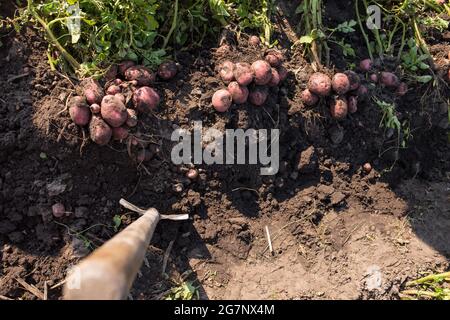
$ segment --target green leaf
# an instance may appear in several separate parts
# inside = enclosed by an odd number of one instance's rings
[[[430,82],[433,78],[433,77],[429,75],[426,75],[422,76],[416,76],[415,78],[418,82],[422,83],[426,83]]]
[[[122,222],[121,216],[120,215],[116,215],[113,217],[113,221],[114,225],[113,226],[115,231],[117,232],[119,227],[121,226]]]
[[[309,35],[304,35],[306,36],[302,36],[299,40],[300,43],[310,44],[316,39],[314,38],[313,37]]]

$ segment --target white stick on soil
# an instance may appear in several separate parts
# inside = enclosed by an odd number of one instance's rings
[[[266,224],[265,228],[267,239],[269,247],[269,249],[272,255],[274,254],[274,251],[273,250],[271,238],[268,226]]]

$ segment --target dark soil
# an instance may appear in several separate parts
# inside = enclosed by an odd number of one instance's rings
[[[207,47],[174,55],[182,68],[175,80],[155,84],[164,99],[157,111],[142,120],[138,134],[155,148],[156,154],[151,161],[139,165],[129,154],[126,145],[115,143],[102,148],[88,141],[86,132],[71,123],[65,105],[77,82],[49,69],[45,55],[47,46],[33,28],[27,26],[19,33],[3,37],[0,52],[0,295],[16,299],[36,299],[35,295],[24,289],[16,279],[20,278],[42,291],[61,282],[70,266],[115,234],[113,217],[120,214],[123,228],[138,216],[119,207],[119,199],[124,198],[141,207],[153,206],[163,213],[188,213],[193,218],[188,222],[160,222],[149,248],[145,264],[130,295],[135,299],[159,299],[182,279],[196,280],[203,298],[397,298],[399,289],[406,279],[422,271],[447,269],[450,250],[448,234],[450,215],[448,202],[450,157],[447,129],[443,123],[449,91],[445,84],[431,93],[425,86],[412,88],[405,97],[398,99],[398,118],[410,120],[412,136],[406,149],[398,150],[380,126],[381,115],[377,106],[369,100],[360,104],[358,112],[339,124],[331,118],[325,101],[315,108],[305,108],[298,98],[312,70],[300,53],[289,49],[296,36],[287,19],[279,22],[277,30],[290,74],[286,82],[278,89],[271,91],[269,101],[261,109],[250,105],[234,106],[225,114],[215,113],[209,103],[215,89],[222,87],[215,70],[222,60],[252,61],[263,56],[265,48],[248,48],[245,34],[231,42],[231,52]],[[177,127],[191,129],[195,120],[202,120],[204,128],[280,129],[280,172],[274,177],[261,177],[258,166],[229,165],[197,166],[201,174],[194,182],[185,177],[186,167],[172,165],[170,133]],[[449,40],[442,39],[431,48],[441,73],[448,69]],[[383,287],[373,292],[364,285],[367,267],[379,265],[383,272]],[[274,234],[274,255],[268,253],[263,231],[267,224]],[[51,207],[54,203],[64,203],[67,213],[65,218],[53,218]],[[61,299],[61,285],[49,290],[49,299]],[[347,10],[330,1],[334,17]],[[333,52],[336,68],[342,68],[341,54]],[[374,169],[368,174],[361,167],[369,161]],[[162,270],[164,253],[170,256],[166,270]],[[1,7],[0,15],[12,14]],[[174,187],[182,184],[182,192]]]

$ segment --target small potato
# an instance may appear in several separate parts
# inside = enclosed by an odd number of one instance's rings
[[[309,89],[306,89],[302,91],[301,96],[301,100],[303,103],[304,104],[308,106],[313,106],[317,104],[319,100],[319,97],[313,93],[311,93]]]
[[[230,107],[232,103],[232,96],[230,92],[228,90],[224,89],[220,89],[213,94],[212,100],[212,104],[216,111],[221,112],[226,112]]]
[[[367,174],[371,172],[372,170],[372,165],[370,163],[366,163],[363,165],[363,169]]]
[[[311,92],[320,96],[326,96],[330,95],[332,89],[332,85],[331,80],[328,75],[318,72],[312,75],[309,79],[308,84],[308,88]]]
[[[142,112],[147,113],[153,110],[157,107],[160,102],[160,97],[158,93],[152,88],[146,86],[138,89],[134,92],[133,97],[133,101],[138,111]]]
[[[350,91],[357,90],[360,85],[361,80],[358,74],[355,72],[351,70],[348,70],[343,73],[348,77],[350,84]]]
[[[115,127],[117,128],[112,128],[112,131],[113,139],[117,141],[121,141],[125,140],[128,136],[129,135],[129,131],[128,128],[124,127]]]
[[[381,76],[380,81],[383,85],[389,88],[396,88],[398,87],[400,83],[398,77],[394,74],[390,72],[381,72]]]
[[[88,124],[90,119],[91,113],[84,97],[74,96],[69,102],[69,113],[71,118],[74,123],[80,126],[84,126]]]
[[[332,87],[335,92],[340,95],[342,95],[346,93],[350,90],[350,81],[346,74],[342,73],[337,73],[333,76],[332,81]]]
[[[175,77],[178,71],[178,69],[177,64],[173,61],[166,61],[159,66],[158,71],[158,76],[163,79],[165,80],[169,80]]]
[[[114,84],[119,86],[123,83],[122,79],[118,78],[114,80]]]
[[[232,97],[232,101],[237,104],[242,104],[246,102],[248,98],[249,92],[248,88],[245,86],[240,86],[238,82],[234,81],[228,85],[228,90]]]
[[[97,80],[90,78],[83,80],[80,85],[83,89],[84,94],[89,105],[93,104],[95,103],[100,104],[104,96],[104,92],[103,89],[100,85]]]
[[[351,115],[352,114],[356,112],[357,112],[358,97],[356,96],[349,96],[348,99],[348,111]]]
[[[348,111],[348,106],[347,101],[345,97],[337,97],[331,101],[330,110],[332,118],[337,119],[335,120],[340,120],[344,119],[347,115]]]
[[[287,78],[288,74],[288,70],[285,67],[281,66],[277,68],[278,73],[280,77],[280,81],[282,82],[283,81]]]
[[[275,68],[273,68],[271,69],[272,75],[270,82],[267,85],[270,87],[274,87],[278,86],[281,80],[280,81],[280,76],[278,72]]]
[[[401,82],[398,87],[396,91],[396,93],[398,96],[402,96],[406,95],[406,94],[408,91],[408,86],[405,82]]]
[[[87,125],[89,122],[91,114],[90,110],[87,105],[85,106],[74,105],[74,106],[69,107],[69,113],[72,120],[76,125],[83,126]]]
[[[373,63],[374,62],[370,59],[365,59],[360,62],[360,69],[364,72],[368,72],[372,69]]]
[[[90,109],[93,114],[97,114],[100,113],[101,109],[100,105],[98,104],[92,104],[90,107]]]
[[[249,38],[249,45],[251,46],[255,46],[253,47],[259,46],[260,42],[260,40],[258,36],[257,36],[254,35]]]
[[[282,62],[281,61],[277,55],[273,54],[270,54],[266,55],[265,59],[272,67],[276,67],[280,66]]]
[[[107,88],[106,93],[109,95],[114,95],[120,93],[121,93],[121,88],[117,85],[112,85]]]
[[[93,116],[90,122],[89,129],[91,139],[96,143],[100,145],[104,145],[108,144],[111,139],[112,134],[112,130],[109,126],[103,119],[98,116]]]
[[[124,61],[118,65],[120,74],[125,75],[125,71],[129,68],[136,65],[134,61],[127,60],[129,61]]]
[[[137,112],[133,109],[129,109],[128,107],[127,111],[128,117],[126,123],[127,126],[130,127],[134,127],[137,125],[138,121]]]
[[[265,86],[256,86],[250,91],[249,96],[249,102],[256,106],[262,106],[266,101],[268,97],[268,88]]]
[[[370,75],[369,78],[372,83],[377,83],[378,81],[378,75],[375,73],[374,73]]]
[[[235,67],[234,63],[228,60],[222,63],[219,69],[219,75],[224,82],[227,83],[228,83],[234,80],[234,71]]]
[[[363,85],[360,85],[357,91],[356,91],[358,98],[359,98],[363,100],[367,98],[369,92],[368,91],[367,87]]]
[[[251,65],[247,63],[238,63],[235,65],[234,72],[234,77],[237,82],[241,85],[246,86],[250,84],[253,80],[254,78],[254,74]]]
[[[115,96],[108,95],[103,98],[101,106],[101,116],[110,126],[115,127],[119,127],[123,125],[126,121],[128,116],[125,106],[120,99]]]
[[[199,175],[199,174],[198,170],[194,169],[189,169],[187,173],[186,172],[186,177],[192,180],[195,180]]]
[[[271,67],[269,63],[263,60],[257,60],[251,65],[254,75],[254,80],[256,85],[266,85],[270,82],[272,75]]]
[[[138,86],[147,86],[151,84],[155,81],[155,74],[149,69],[143,66],[132,66],[125,71],[125,76],[126,80],[131,81],[135,80],[136,81]]]

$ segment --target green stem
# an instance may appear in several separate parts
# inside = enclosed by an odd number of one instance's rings
[[[370,46],[370,42],[368,37],[365,31],[362,23],[360,14],[359,9],[359,0],[356,0],[355,3],[355,7],[358,23],[362,34],[367,46],[369,56],[373,61],[373,54]]]
[[[74,70],[78,70],[80,67],[80,65],[71,54],[66,51],[65,49],[59,42],[53,33],[50,29],[47,24],[38,14],[34,9],[32,4],[33,2],[32,0],[28,0],[28,8],[30,12],[31,12],[33,16],[41,25],[44,29],[50,40],[50,43],[56,47],[61,53],[63,56],[69,63]]]
[[[432,281],[436,281],[442,279],[450,278],[450,272],[445,272],[445,273],[429,275],[425,277],[412,281],[407,282],[406,285],[407,286],[412,286],[421,284]]]
[[[178,14],[178,0],[175,0],[174,16],[173,19],[171,27],[165,39],[163,44],[162,49],[164,49],[166,48],[171,37],[175,29],[177,24]]]

